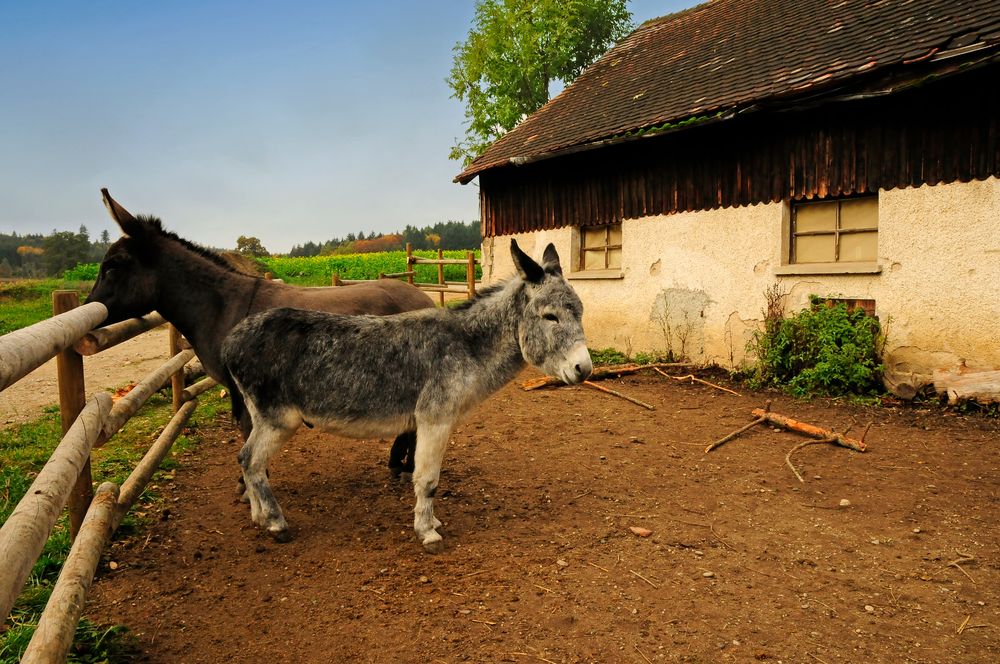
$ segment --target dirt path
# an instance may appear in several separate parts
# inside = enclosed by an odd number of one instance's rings
[[[168,340],[167,327],[163,326],[93,356],[84,358],[84,369],[88,395],[98,389],[119,387],[140,380],[168,359]],[[24,422],[38,417],[46,406],[58,404],[58,393],[56,379],[56,361],[53,359],[12,386],[0,393],[0,423],[9,424]]]
[[[937,410],[870,409],[756,394],[739,397],[653,375],[605,383],[656,406],[652,412],[582,387],[525,393],[512,384],[488,402],[452,436],[435,508],[444,525],[447,549],[439,556],[425,555],[412,533],[412,491],[386,477],[386,442],[342,440],[302,430],[272,464],[271,479],[296,537],[290,544],[276,544],[250,524],[248,510],[234,495],[236,435],[224,418],[200,434],[207,438],[160,491],[168,495],[162,518],[141,538],[119,542],[105,559],[86,613],[94,620],[131,626],[149,662],[705,662],[984,662],[1000,660],[1000,454],[997,420],[944,416]],[[807,482],[799,484],[783,461],[800,436],[761,427],[706,456],[703,446],[744,423],[767,397],[776,411],[835,427],[874,420],[866,455],[824,445],[805,448],[794,457]],[[639,538],[628,527],[647,527],[653,535]]]

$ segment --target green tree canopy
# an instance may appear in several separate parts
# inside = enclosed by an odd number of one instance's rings
[[[269,252],[264,247],[260,239],[253,236],[244,236],[240,235],[237,240],[236,251],[243,255],[255,257],[269,256]]]
[[[468,124],[465,137],[452,148],[449,156],[468,164],[488,146],[548,100],[550,83],[556,79],[568,84],[618,40],[622,39],[633,28],[625,0],[477,0],[474,25],[465,42],[457,44],[451,72],[447,79],[455,98],[465,102]]]

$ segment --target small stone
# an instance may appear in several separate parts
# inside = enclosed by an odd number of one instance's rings
[[[714,572],[708,571],[704,571],[706,572],[703,572],[702,576],[706,578],[711,578],[715,577],[715,576]]]
[[[921,530],[920,528],[914,528],[912,531],[913,533],[918,534],[922,531]]]
[[[419,582],[422,583],[429,583],[430,579],[426,576],[422,575],[419,578]]]
[[[839,505],[841,507],[848,507],[852,504],[851,503],[848,499],[845,498],[840,500]]]
[[[632,526],[628,528],[631,532],[640,537],[648,537],[652,534],[651,530],[641,527]]]
[[[876,610],[875,609],[872,605],[866,605],[865,604],[864,609],[867,613],[872,613]]]
[[[112,570],[116,570],[119,568],[119,564],[114,561],[110,561],[108,567]]]
[[[569,564],[566,560],[562,559],[557,559],[556,564],[561,567],[567,567]]]

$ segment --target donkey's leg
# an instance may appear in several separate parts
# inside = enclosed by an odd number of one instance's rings
[[[441,466],[453,423],[431,423],[421,422],[418,418],[417,440],[414,458],[413,485],[416,498],[414,528],[426,551],[430,553],[438,553],[444,549],[442,537],[436,530],[442,523],[433,515],[433,499],[437,490]]]
[[[251,508],[251,517],[253,522],[263,527],[279,542],[286,542],[291,539],[285,519],[269,484],[267,469],[270,458],[294,433],[296,428],[282,427],[273,423],[260,421],[256,423],[250,436],[238,455],[242,469]]]
[[[416,440],[416,432],[405,432],[396,437],[391,449],[388,464],[389,470],[393,477],[397,477],[402,473],[407,472],[412,474],[414,467],[414,452]]]
[[[249,409],[244,408],[240,414],[237,422],[239,426],[244,442],[248,440],[252,431],[252,421]],[[242,502],[249,502],[250,498],[246,488],[244,477],[240,473],[237,486],[237,492]]]

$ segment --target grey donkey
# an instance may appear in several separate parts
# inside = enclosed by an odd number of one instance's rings
[[[222,345],[222,360],[240,395],[234,395],[234,410],[246,408],[252,421],[252,432],[238,455],[250,501],[252,521],[267,530],[278,542],[291,539],[285,518],[268,482],[267,466],[274,453],[304,424],[352,438],[392,437],[401,432],[416,430],[415,466],[412,479],[416,499],[414,529],[425,550],[433,554],[443,550],[442,536],[436,530],[441,524],[432,511],[447,441],[458,419],[512,379],[528,363],[573,385],[587,379],[593,369],[582,326],[582,302],[563,276],[557,252],[549,243],[540,266],[511,241],[511,252],[517,275],[485,290],[476,298],[454,309],[427,309],[386,316],[342,315],[288,308],[275,309],[250,316],[235,327]]]

